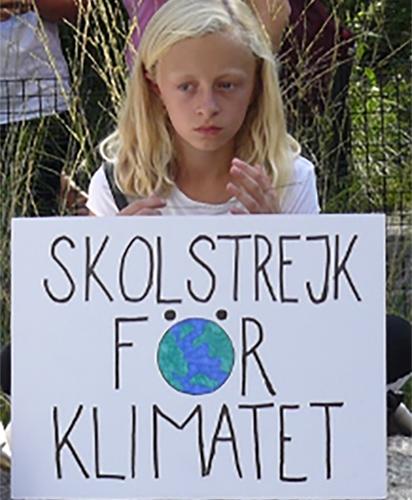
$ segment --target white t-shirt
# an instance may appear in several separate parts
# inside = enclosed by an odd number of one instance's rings
[[[313,164],[304,158],[300,156],[295,159],[293,171],[290,179],[286,185],[278,188],[280,212],[287,214],[296,214],[300,213],[313,214],[319,213],[319,206],[314,168]],[[242,205],[234,198],[223,204],[212,204],[195,201],[186,196],[182,191],[174,187],[167,199],[167,204],[161,211],[163,215],[216,215],[229,214],[231,208]],[[89,195],[87,205],[88,209],[97,216],[113,216],[119,212],[114,199],[104,170],[101,166],[94,174],[89,185]],[[128,199],[129,203],[134,201],[133,197]]]
[[[24,120],[28,120],[68,110],[68,99],[70,94],[69,71],[62,51],[57,24],[41,20],[35,12],[31,11],[21,15],[12,16],[0,24],[0,124],[6,124]]]

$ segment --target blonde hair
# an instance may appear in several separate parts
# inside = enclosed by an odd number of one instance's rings
[[[300,152],[300,145],[287,133],[276,64],[268,36],[246,3],[241,0],[168,0],[156,13],[148,24],[142,37],[133,72],[129,80],[125,101],[119,115],[117,130],[102,142],[100,150],[105,159],[115,164],[115,178],[119,187],[126,195],[144,197],[156,191],[165,193],[174,184],[171,167],[175,161],[175,149],[173,143],[173,129],[160,99],[149,87],[148,77],[155,79],[156,64],[172,45],[187,38],[195,38],[219,32],[230,32],[244,42],[258,60],[258,71],[254,97],[236,139],[236,156],[249,163],[263,165],[276,187],[286,181],[293,167],[293,160]]]

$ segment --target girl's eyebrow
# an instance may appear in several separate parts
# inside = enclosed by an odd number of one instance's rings
[[[243,70],[236,68],[227,68],[229,69],[225,69],[222,73],[218,74],[217,78],[222,78],[228,76],[232,76],[230,77],[236,76],[243,77],[247,76],[247,72]],[[172,78],[180,78],[189,79],[198,78],[198,75],[196,75],[182,71],[172,71],[169,73]]]

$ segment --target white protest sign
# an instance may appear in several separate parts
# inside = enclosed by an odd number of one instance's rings
[[[13,436],[13,496],[17,498],[154,498],[161,499],[386,498],[384,286],[384,217],[375,215],[263,216],[16,219],[13,223],[12,248]]]

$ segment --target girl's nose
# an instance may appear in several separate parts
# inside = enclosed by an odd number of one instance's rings
[[[196,110],[196,114],[202,115],[206,118],[208,118],[215,115],[219,112],[220,108],[213,90],[203,91],[199,98],[198,104]]]

